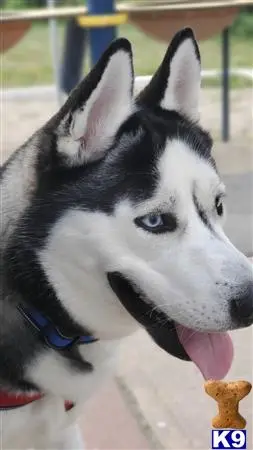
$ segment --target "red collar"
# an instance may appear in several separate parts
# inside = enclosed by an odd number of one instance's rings
[[[13,409],[24,406],[28,405],[28,404],[41,399],[44,395],[40,393],[34,394],[19,394],[11,393],[0,391],[0,411]],[[65,410],[68,411],[73,408],[74,404],[72,402],[66,401],[65,402]]]

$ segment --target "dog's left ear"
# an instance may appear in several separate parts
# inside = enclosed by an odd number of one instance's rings
[[[167,110],[174,110],[184,115],[191,120],[196,121],[199,117],[199,99],[201,76],[201,66],[199,49],[192,30],[189,28],[185,28],[176,34],[170,44],[162,63],[150,82],[137,98],[137,102],[152,108],[157,105]]]
[[[57,153],[62,164],[69,166],[77,166],[101,158],[111,144],[120,125],[131,113],[133,106],[133,81],[134,81],[131,46],[128,40],[122,38],[115,41],[108,48],[88,75],[77,87],[72,93],[57,115],[52,118],[45,127],[56,136]]]

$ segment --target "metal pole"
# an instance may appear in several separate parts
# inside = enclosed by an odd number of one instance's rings
[[[57,20],[55,19],[49,19],[49,27],[50,37],[51,51],[52,61],[54,76],[56,87],[56,92],[58,104],[61,105],[62,103],[62,98],[60,86],[60,69],[59,52],[58,43],[57,24]],[[47,0],[47,8],[51,8],[55,7],[55,0]]]
[[[92,66],[97,62],[101,55],[108,46],[112,40],[114,40],[116,36],[116,27],[106,27],[102,28],[93,28],[89,30],[90,43]],[[112,14],[115,12],[114,4],[114,0],[88,0],[87,5],[88,13],[93,15]]]
[[[65,42],[62,61],[61,74],[61,90],[68,94],[69,94],[74,87],[78,84],[82,76],[83,70],[83,59],[84,59],[87,41],[87,37],[88,31],[86,29],[79,27],[77,23],[76,18],[70,18],[66,26]]]
[[[229,29],[227,28],[222,31],[222,139],[225,143],[229,141],[230,124],[229,122],[230,116],[229,92],[229,62],[230,64],[229,57]]]

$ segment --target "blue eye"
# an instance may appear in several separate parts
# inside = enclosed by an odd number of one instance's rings
[[[137,226],[142,228],[146,230],[147,231],[158,234],[158,233],[173,232],[177,227],[177,221],[175,216],[171,214],[151,214],[153,213],[140,217],[136,218],[134,222]]]
[[[141,218],[143,224],[147,227],[151,228],[155,228],[159,226],[163,225],[163,220],[161,215],[145,215],[147,216],[143,216],[142,219]]]

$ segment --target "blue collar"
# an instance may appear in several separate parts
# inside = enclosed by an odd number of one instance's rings
[[[22,305],[18,305],[18,309],[22,315],[39,333],[49,347],[58,350],[63,350],[69,348],[74,346],[72,345],[89,344],[98,341],[94,336],[90,335],[81,336],[69,337],[64,336],[50,320],[34,308],[26,308]]]

